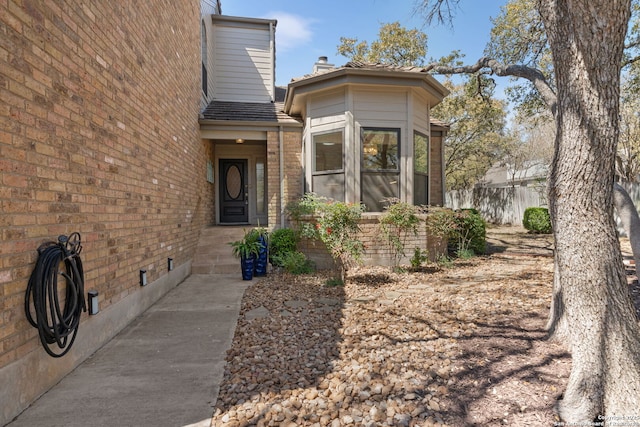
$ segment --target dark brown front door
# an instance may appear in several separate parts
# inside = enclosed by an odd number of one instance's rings
[[[220,159],[219,162],[220,202],[220,223],[248,223],[248,190],[247,159]]]

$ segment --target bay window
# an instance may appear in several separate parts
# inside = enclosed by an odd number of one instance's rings
[[[400,128],[383,128],[363,127],[361,131],[362,153],[361,174],[361,199],[369,212],[381,212],[384,207],[384,198],[399,198],[399,188]]]
[[[413,201],[414,205],[428,205],[429,201],[429,145],[428,136],[416,131],[414,134],[414,155],[413,159],[414,165],[414,182]]]
[[[312,181],[312,189],[316,194],[336,200],[341,201],[345,200],[344,156],[344,142],[343,129],[322,133],[312,135],[312,154],[313,158]]]

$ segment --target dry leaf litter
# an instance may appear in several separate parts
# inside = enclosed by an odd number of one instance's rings
[[[520,227],[488,229],[489,255],[456,262],[451,268],[433,265],[420,272],[396,273],[384,267],[361,268],[351,272],[346,286],[326,287],[326,275],[293,276],[276,272],[254,282],[244,295],[241,312],[212,421],[213,426],[551,426],[558,420],[552,408],[567,383],[571,362],[562,345],[546,340],[544,329],[550,301],[553,265],[551,236],[529,235]]]

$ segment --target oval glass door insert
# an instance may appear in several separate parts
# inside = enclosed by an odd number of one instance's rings
[[[227,171],[226,176],[226,187],[227,193],[230,198],[235,200],[240,198],[242,190],[242,180],[241,173],[239,169],[236,165],[231,165]]]

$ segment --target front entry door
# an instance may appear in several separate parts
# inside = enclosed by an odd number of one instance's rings
[[[220,180],[220,223],[248,223],[248,194],[249,190],[247,172],[247,159],[219,159]]]

